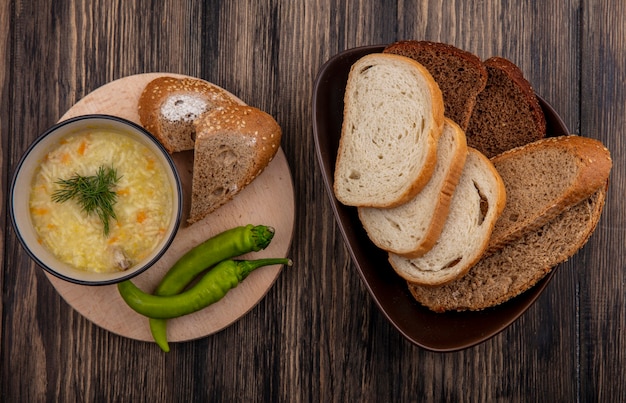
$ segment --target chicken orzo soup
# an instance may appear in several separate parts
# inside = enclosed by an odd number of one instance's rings
[[[35,175],[30,195],[30,214],[40,242],[61,260],[79,269],[96,272],[112,272],[128,269],[151,253],[163,238],[171,220],[173,206],[172,191],[165,169],[155,154],[142,143],[118,132],[98,129],[73,134],[65,138],[46,155]],[[96,178],[108,170],[115,174],[109,185],[110,193],[114,193],[113,202],[109,203],[112,213],[105,222],[98,213],[88,213],[78,197],[70,197],[61,203],[54,197],[63,187],[63,180],[70,188],[75,185],[74,179]]]

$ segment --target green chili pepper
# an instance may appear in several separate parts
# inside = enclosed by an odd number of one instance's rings
[[[267,248],[274,235],[274,228],[262,225],[256,226],[248,225],[229,229],[203,242],[189,251],[179,259],[165,275],[153,293],[159,295],[174,295],[179,293],[195,278],[206,269],[222,261],[253,251],[257,251]]]
[[[195,278],[202,272],[220,262],[243,254],[264,249],[270,244],[275,232],[272,227],[261,225],[255,226],[249,225],[236,227],[223,232],[212,237],[190,250],[178,260],[166,274],[154,291],[154,295],[166,296],[175,295],[179,293]],[[167,340],[167,320],[150,318],[149,322],[152,335],[155,341],[166,353],[170,350]]]
[[[142,315],[152,318],[168,319],[182,316],[198,311],[223,298],[229,290],[235,287],[248,276],[251,271],[263,266],[281,264],[292,266],[292,261],[287,258],[269,258],[265,259],[236,261],[228,260],[222,261],[209,271],[193,286],[180,294],[169,296],[160,296],[147,293],[142,291],[130,281],[118,282],[118,289],[122,297],[131,308]]]

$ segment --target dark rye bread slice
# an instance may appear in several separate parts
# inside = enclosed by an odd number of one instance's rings
[[[607,182],[612,166],[612,162],[609,150],[599,141],[591,138],[574,135],[547,138],[507,151],[491,159],[504,182],[507,193],[507,206],[494,227],[487,254],[495,251],[526,233],[542,226],[571,206],[587,198]]]
[[[211,110],[235,104],[241,103],[237,98],[221,88],[202,80],[189,77],[180,78],[168,76],[163,76],[155,79],[148,83],[140,96],[138,103],[138,110],[141,124],[147,130],[153,134],[170,153],[194,149],[195,132],[193,122],[203,114]]]
[[[488,72],[487,86],[478,96],[466,133],[469,146],[476,148],[490,158],[505,151],[543,138],[546,134],[546,126],[545,117],[530,83],[525,79],[521,70],[514,64],[508,60],[500,57],[492,57],[484,62]]]
[[[495,306],[517,296],[534,286],[557,265],[567,260],[583,247],[597,226],[604,205],[607,187],[603,186],[587,199],[560,214],[557,218],[540,228],[511,243],[495,254],[482,259],[463,277],[453,282],[440,287],[426,287],[408,283],[411,294],[418,302],[436,312],[476,310],[481,310]]]
[[[487,69],[479,58],[473,54],[448,44],[428,41],[401,41],[388,45],[382,53],[392,53],[408,57],[417,61],[427,68],[441,89],[444,99],[445,115],[459,125],[462,129],[466,131],[478,95],[485,87],[487,83]]]

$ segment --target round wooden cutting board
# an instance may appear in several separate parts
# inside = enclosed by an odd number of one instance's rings
[[[291,173],[283,151],[279,149],[278,153],[262,174],[230,201],[203,220],[192,225],[185,224],[190,204],[193,152],[181,152],[173,155],[183,185],[184,207],[181,227],[167,252],[154,266],[133,279],[134,283],[143,290],[151,292],[169,268],[187,251],[210,237],[235,226],[251,224],[273,226],[277,232],[266,250],[243,255],[250,258],[286,257],[290,248],[294,227],[294,193]],[[239,285],[226,294],[222,300],[198,312],[168,321],[168,340],[173,342],[197,339],[214,333],[228,326],[245,314],[259,302],[274,283],[282,269],[281,265],[262,267],[253,272]],[[75,310],[97,325],[119,335],[138,340],[153,341],[147,319],[131,310],[121,298],[115,285],[105,286],[85,286],[73,284],[57,278],[46,272],[48,278],[59,293]],[[184,77],[176,74],[148,73],[121,78],[97,89],[75,104],[60,120],[87,114],[106,114],[118,116],[140,124],[137,108],[138,99],[145,85],[152,80],[162,75]]]

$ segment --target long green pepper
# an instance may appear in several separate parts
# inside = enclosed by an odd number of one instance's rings
[[[287,258],[269,258],[265,259],[236,261],[228,260],[222,261],[209,271],[193,286],[180,294],[169,296],[159,296],[143,292],[130,281],[118,282],[118,288],[122,297],[129,306],[138,313],[151,318],[168,319],[190,314],[198,311],[223,298],[229,290],[235,287],[254,270],[260,267],[279,264],[291,266],[293,262]]]
[[[273,238],[275,230],[271,227],[262,225],[254,226],[250,224],[245,226],[236,227],[220,233],[198,245],[189,251],[179,259],[165,275],[155,290],[153,294],[166,296],[178,294],[194,279],[203,271],[223,260],[232,258],[250,252],[265,249],[270,243]]]
[[[245,226],[240,226],[227,230],[212,237],[190,250],[178,260],[166,274],[154,291],[155,295],[164,296],[177,295],[194,279],[205,270],[224,260],[255,251],[259,251],[266,248],[273,238],[275,231],[271,226],[249,224]],[[155,341],[164,352],[169,352],[169,345],[167,339],[167,320],[150,318],[149,322],[151,333]]]

